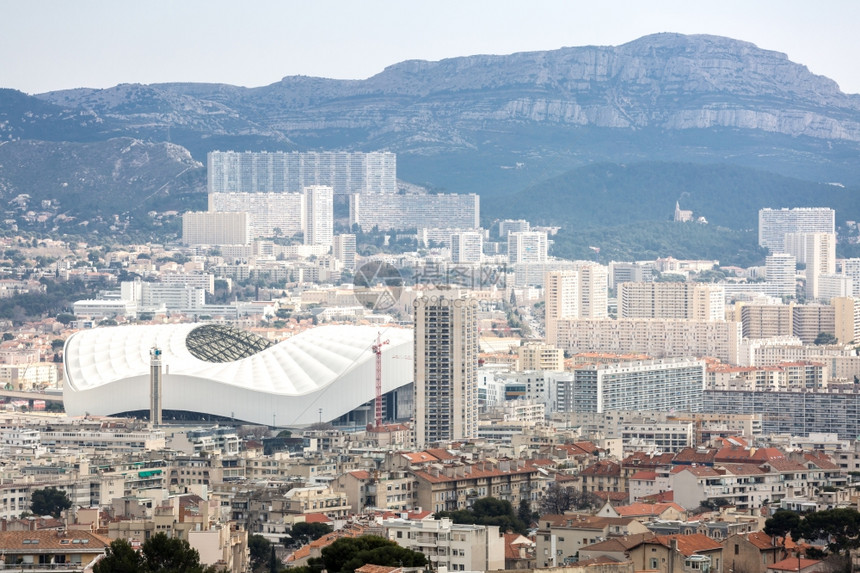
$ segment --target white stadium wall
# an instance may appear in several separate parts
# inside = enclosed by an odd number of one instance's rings
[[[371,348],[379,332],[391,342],[383,347],[383,393],[411,384],[413,378],[412,347],[413,332],[409,329],[361,326],[324,326],[311,329],[248,356],[228,362],[211,362],[198,358],[189,351],[185,339],[202,324],[104,327],[74,333],[65,344],[64,406],[69,415],[108,415],[149,409],[150,348],[161,348],[164,367],[162,408],[223,417],[262,425],[298,426],[336,419],[375,397],[375,357]]]

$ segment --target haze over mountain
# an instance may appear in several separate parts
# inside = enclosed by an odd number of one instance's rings
[[[216,149],[256,150],[387,149],[398,153],[398,176],[405,181],[451,192],[479,192],[487,199],[519,191],[592,162],[627,163],[657,161],[736,164],[815,182],[837,182],[852,188],[860,185],[860,96],[843,94],[832,80],[815,74],[778,52],[762,50],[749,43],[720,37],[656,34],[616,47],[578,47],[501,56],[478,55],[433,62],[405,60],[363,81],[290,76],[270,86],[247,88],[216,84],[126,84],[103,90],[79,89],[47,93],[32,97],[10,90],[0,91],[0,138],[9,142],[0,147],[0,165],[26,140],[39,140],[62,146],[126,137],[148,142],[170,142],[188,149],[194,160],[205,162],[205,152]],[[16,160],[31,163],[33,170],[0,169],[4,198],[56,186],[50,171],[38,168],[47,156],[43,148],[26,159],[26,148],[14,152]],[[94,170],[113,170],[95,145],[75,150],[77,160]],[[173,193],[201,193],[199,176],[171,186]],[[177,158],[175,167],[158,176],[170,179],[187,166]],[[122,183],[132,195],[140,182],[130,178]],[[96,191],[106,197],[120,189],[107,187]],[[141,163],[141,177],[152,177]],[[168,180],[154,181],[156,189]]]

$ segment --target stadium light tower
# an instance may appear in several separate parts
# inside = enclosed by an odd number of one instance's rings
[[[150,423],[154,426],[160,426],[162,423],[162,395],[163,387],[161,350],[157,347],[152,347],[150,351],[150,411],[149,415]]]

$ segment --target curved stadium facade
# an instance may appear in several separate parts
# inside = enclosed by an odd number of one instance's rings
[[[78,332],[68,338],[65,346],[63,399],[66,412],[71,415],[111,415],[149,410],[150,348],[157,347],[162,350],[163,376],[162,410],[225,418],[265,425],[298,426],[337,419],[363,406],[375,398],[375,357],[371,348],[381,329],[367,326],[324,326],[308,330],[277,344],[256,335],[227,326],[207,324],[172,324],[106,327]],[[390,342],[383,347],[383,394],[403,388],[412,382],[412,330],[384,327],[382,337]],[[372,408],[364,408],[365,414],[372,418]]]

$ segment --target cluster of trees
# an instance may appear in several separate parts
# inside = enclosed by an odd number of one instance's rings
[[[838,555],[847,554],[850,550],[860,548],[860,512],[852,508],[839,508],[814,512],[803,515],[788,510],[779,510],[765,522],[765,531],[768,535],[785,538],[788,533],[795,540],[803,539],[809,542],[824,540],[829,551]]]
[[[71,502],[68,496],[65,492],[54,487],[35,490],[31,495],[31,503],[30,507],[33,514],[39,516],[50,515],[56,518],[60,517],[61,512],[71,507]]]
[[[444,517],[450,518],[454,523],[463,524],[491,525],[499,527],[501,532],[510,531],[522,534],[526,534],[532,517],[526,504],[525,511],[515,512],[510,502],[490,497],[476,499],[471,508],[453,511],[436,512],[436,519]]]
[[[100,290],[109,287],[103,278],[89,283],[76,279],[66,281],[52,280],[43,278],[39,281],[46,286],[45,293],[29,293],[19,294],[0,300],[0,318],[11,320],[18,323],[61,313],[70,308],[73,302],[91,296]]]
[[[601,499],[592,493],[581,491],[569,486],[565,487],[556,482],[548,487],[541,501],[541,514],[562,514],[566,511],[571,510],[588,510],[599,509],[603,503]]]
[[[766,251],[758,246],[756,232],[751,230],[734,230],[716,226],[691,223],[676,223],[669,221],[640,221],[616,226],[592,229],[563,228],[554,238],[553,254],[560,257],[575,259],[595,259],[595,253],[590,247],[600,247],[599,262],[604,263],[610,260],[647,260],[671,255],[680,259],[703,259],[718,260],[725,265],[736,265],[745,267],[764,263]]]
[[[146,540],[140,551],[135,550],[125,539],[118,539],[112,542],[106,552],[106,556],[93,567],[93,573],[217,573],[216,566],[203,567],[200,562],[199,553],[189,545],[188,541],[175,538],[169,538],[165,533],[160,532]]]

